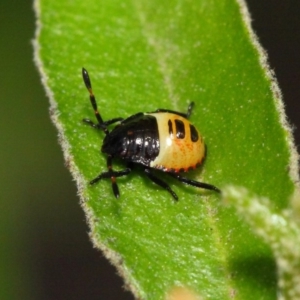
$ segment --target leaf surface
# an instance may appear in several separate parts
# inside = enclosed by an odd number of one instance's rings
[[[289,168],[292,152],[289,130],[279,112],[282,105],[278,89],[265,63],[265,58],[251,32],[244,4],[232,0],[216,1],[129,1],[63,0],[58,1],[36,1],[36,9],[41,27],[36,40],[36,58],[51,101],[52,118],[59,130],[66,161],[78,184],[79,192],[91,229],[92,240],[116,266],[135,295],[145,299],[162,299],[175,285],[188,287],[206,299],[274,299],[276,294],[276,279],[275,264],[268,246],[250,231],[250,227],[241,220],[234,209],[221,206],[219,195],[183,185],[160,174],[172,187],[179,197],[179,202],[175,203],[170,195],[148,181],[138,169],[125,178],[118,178],[121,196],[118,200],[114,198],[109,180],[90,187],[87,182],[106,169],[106,157],[99,152],[104,134],[82,123],[83,118],[95,119],[81,75],[81,68],[85,67],[89,72],[101,115],[106,120],[116,117],[127,117],[133,114],[163,108],[185,112],[191,100],[196,104],[191,119],[203,136],[207,147],[207,157],[201,169],[191,172],[188,177],[221,187],[227,184],[243,185],[255,193],[273,199],[276,209],[280,210],[288,206],[288,198],[295,188]],[[125,165],[116,161],[113,168],[122,169]]]

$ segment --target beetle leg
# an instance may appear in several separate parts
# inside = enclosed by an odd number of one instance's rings
[[[165,109],[158,109],[152,113],[156,113],[165,112],[175,114],[183,117],[187,119],[190,117],[192,110],[194,106],[194,102],[191,102],[188,107],[187,113],[178,112],[176,111]]]
[[[94,122],[89,119],[83,119],[82,121],[87,124],[96,129],[99,129],[99,124],[95,124]]]
[[[112,175],[117,178],[118,177],[120,177],[128,175],[131,171],[130,167],[125,169],[120,171],[113,171],[112,173],[108,171],[104,172],[103,172],[100,174],[95,178],[89,182],[92,185],[96,183],[102,179],[112,178],[111,177]]]
[[[96,129],[100,129],[102,130],[106,129],[106,127],[110,125],[119,121],[121,121],[125,119],[118,117],[120,118],[116,118],[109,120],[108,120],[100,124],[101,123],[96,124],[92,121],[90,119],[86,119],[86,118],[82,120],[85,123],[91,126]]]
[[[145,168],[144,171],[150,180],[156,184],[167,190],[173,197],[177,202],[178,198],[178,197],[175,192],[171,189],[169,185],[152,173],[150,169],[149,168]]]
[[[112,168],[112,156],[108,156],[107,159],[107,166],[108,170],[107,172],[103,172],[97,176],[97,177],[90,181],[91,186],[93,184],[94,184],[100,180],[106,178],[110,178],[111,180],[113,192],[116,198],[119,198],[120,195],[118,186],[116,180],[117,177],[125,176],[131,172],[131,171],[130,167],[120,171],[114,171]]]
[[[171,110],[166,109],[162,109],[160,108],[156,110],[153,112],[149,112],[152,113],[170,113],[175,114],[181,116],[185,118],[187,118],[187,114],[185,113],[183,113]]]
[[[119,117],[117,118],[111,119],[103,122],[102,125],[107,126],[108,126],[119,121],[123,121],[125,119],[123,118]]]
[[[188,107],[186,117],[188,120],[192,112],[194,106],[194,102],[191,102]]]
[[[221,193],[221,190],[214,186],[213,185],[189,179],[180,175],[176,173],[167,173],[167,174],[183,183],[200,188],[206,189],[208,190],[212,190],[216,192]]]

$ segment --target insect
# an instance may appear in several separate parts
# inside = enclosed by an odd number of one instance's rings
[[[205,146],[199,131],[188,121],[194,105],[193,101],[188,107],[187,114],[166,109],[158,109],[154,112],[144,113],[140,112],[127,118],[113,118],[104,122],[98,110],[96,100],[92,90],[91,81],[87,70],[83,68],[82,73],[84,83],[89,92],[91,103],[97,120],[96,124],[89,119],[83,119],[83,121],[96,129],[101,130],[105,133],[101,151],[107,155],[107,171],[100,173],[97,177],[90,181],[90,184],[94,184],[100,180],[106,178],[110,178],[113,192],[117,199],[121,195],[115,178],[125,176],[130,173],[135,164],[141,165],[144,172],[151,181],[168,191],[176,201],[179,197],[170,187],[167,183],[158,177],[153,171],[155,169],[162,171],[181,182],[196,187],[221,192],[218,188],[210,184],[196,181],[183,177],[180,173],[185,172],[195,168],[202,163],[205,156]],[[114,158],[119,158],[127,162],[127,168],[116,172],[111,165]],[[110,132],[108,129],[108,125],[120,122]]]

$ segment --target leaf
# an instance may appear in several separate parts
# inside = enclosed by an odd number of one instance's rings
[[[87,182],[106,169],[106,158],[99,150],[104,134],[82,123],[82,118],[95,118],[81,76],[81,68],[85,67],[89,72],[101,115],[106,120],[116,117],[127,117],[137,112],[153,111],[159,107],[185,112],[190,100],[196,103],[191,120],[201,132],[209,151],[202,168],[190,173],[191,178],[216,185],[221,188],[228,184],[244,186],[254,193],[271,198],[275,209],[279,211],[287,207],[297,179],[296,153],[283,110],[280,92],[273,76],[266,63],[266,57],[250,28],[248,14],[244,3],[231,0],[217,1],[95,1],[36,1],[35,6],[38,17],[38,29],[35,44],[35,58],[51,103],[52,119],[58,129],[66,163],[77,182],[82,205],[87,215],[93,242],[119,270],[127,285],[137,297],[144,299],[162,299],[170,291],[182,286],[192,290],[204,299],[228,299],[234,296],[241,299],[274,299],[276,292],[276,274],[275,263],[269,246],[254,234],[233,208],[220,206],[220,197],[216,194],[168,181],[180,199],[176,204],[169,194],[147,180],[138,170],[127,177],[117,179],[122,194],[119,200],[114,199],[109,180],[90,187]],[[125,168],[121,162],[114,162],[115,170]]]
[[[225,201],[235,206],[242,217],[252,226],[253,230],[265,240],[271,247],[277,263],[278,271],[278,283],[280,290],[279,299],[300,299],[299,283],[300,273],[300,236],[299,207],[294,205],[293,209],[289,208],[277,214],[269,199],[258,197],[250,193],[246,189],[229,186],[224,189],[223,193]],[[299,194],[295,194],[295,204],[300,204]]]

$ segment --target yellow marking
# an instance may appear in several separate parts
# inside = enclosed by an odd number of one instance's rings
[[[182,169],[187,172],[190,167],[194,168],[197,164],[201,163],[204,157],[205,153],[205,146],[198,130],[199,139],[195,142],[191,141],[190,122],[183,117],[170,113],[152,113],[152,115],[157,119],[159,135],[160,151],[158,156],[149,165],[154,168],[165,169],[174,169],[174,171],[179,171],[179,169]],[[169,119],[172,122],[173,128],[176,128],[175,123],[175,119],[180,120],[184,123],[185,131],[185,137],[182,139],[178,139],[175,134],[169,134],[169,128],[168,123]]]

